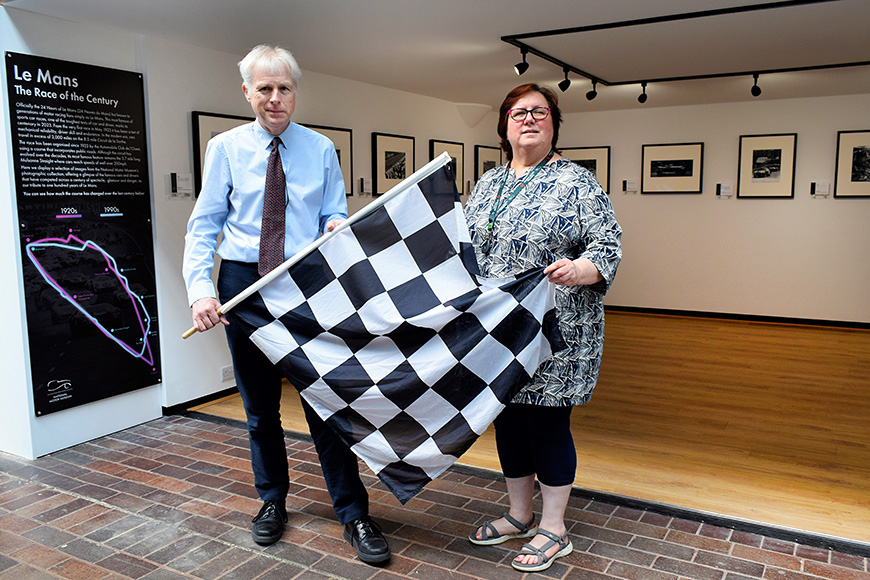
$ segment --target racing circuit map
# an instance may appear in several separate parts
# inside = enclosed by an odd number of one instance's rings
[[[62,208],[65,212],[30,220],[39,227],[26,227],[22,237],[24,259],[23,268],[35,406],[38,415],[123,393],[160,382],[155,286],[151,241],[150,220],[126,213],[121,202],[112,207],[93,201]],[[28,209],[29,215],[39,214],[42,203]]]
[[[66,240],[50,238],[29,242],[26,246],[26,252],[28,257],[48,284],[54,288],[62,298],[68,302],[82,314],[105,336],[116,343],[127,352],[136,358],[140,358],[149,365],[153,365],[154,361],[148,339],[152,319],[146,310],[142,297],[130,288],[128,279],[121,273],[114,258],[92,241],[83,241],[71,234]],[[93,272],[94,279],[90,290],[86,289],[83,295],[74,290],[68,291],[48,270],[48,266],[43,264],[37,256],[41,254],[44,262],[51,249],[57,249],[76,252],[96,251],[105,259],[106,267],[102,272],[98,271]],[[99,296],[98,290],[106,290],[113,293],[114,303],[103,302],[106,306],[100,309],[100,303],[90,304],[92,299]],[[138,324],[124,326],[123,318],[135,319]],[[121,316],[121,310],[130,308],[134,309],[127,317]],[[130,343],[139,346],[138,352]],[[88,276],[80,276],[86,281]]]

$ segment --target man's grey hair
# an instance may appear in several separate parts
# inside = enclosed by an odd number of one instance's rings
[[[257,68],[261,68],[270,74],[276,74],[282,72],[285,67],[289,71],[292,79],[294,90],[301,76],[301,69],[290,51],[277,46],[265,45],[258,45],[251,50],[238,64],[244,84],[248,87],[252,86],[254,72]]]

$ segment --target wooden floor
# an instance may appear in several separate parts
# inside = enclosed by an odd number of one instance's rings
[[[608,312],[604,358],[599,383],[591,403],[574,409],[572,424],[578,456],[577,486],[589,489],[870,544],[870,331]],[[461,458],[460,463],[498,470],[491,429]],[[288,430],[307,432],[295,391],[287,384],[281,413]],[[244,413],[237,395],[195,409],[202,412],[244,421]]]

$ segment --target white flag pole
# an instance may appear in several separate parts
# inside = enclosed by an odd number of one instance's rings
[[[279,266],[258,280],[220,307],[217,314],[225,314],[244,300],[268,284],[340,231],[347,228],[382,206],[388,201],[425,179],[450,162],[451,158],[446,151],[441,154],[382,195],[351,216],[330,232],[325,234],[298,252]],[[184,340],[197,332],[196,327],[192,327],[181,335]]]

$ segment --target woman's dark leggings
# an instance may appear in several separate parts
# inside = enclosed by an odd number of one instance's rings
[[[536,475],[539,482],[548,486],[555,487],[574,484],[577,460],[570,427],[570,417],[573,407],[547,407],[532,405],[510,403],[494,421],[498,454],[504,476],[508,478],[517,478]]]

